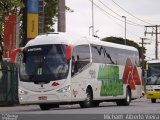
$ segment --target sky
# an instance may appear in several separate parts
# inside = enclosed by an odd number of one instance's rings
[[[126,38],[134,41],[137,43],[141,42],[140,38],[144,38],[145,37],[149,39],[144,42],[151,43],[150,45],[146,45],[147,51],[147,57],[150,58],[155,58],[155,36],[149,35],[144,36],[145,27],[143,26],[156,25],[160,25],[160,0],[93,0],[94,2],[93,12],[94,16],[94,34],[95,34],[101,38],[109,37],[111,36],[124,38],[125,36],[125,19],[121,16],[125,16],[127,21],[126,28]],[[66,6],[70,7],[75,12],[67,12],[66,15],[66,32],[79,35],[86,36],[91,35],[93,30],[89,27],[92,26],[92,0],[66,0]],[[149,32],[153,31],[152,30],[152,28],[146,30]],[[159,46],[159,50],[160,52],[160,48]],[[158,56],[160,57],[160,53]]]

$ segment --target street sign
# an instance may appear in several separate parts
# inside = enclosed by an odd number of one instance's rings
[[[33,13],[38,14],[38,10],[39,0],[27,0],[27,13]]]

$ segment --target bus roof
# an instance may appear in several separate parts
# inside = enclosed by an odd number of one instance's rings
[[[41,35],[39,35],[35,38],[31,40],[27,43],[25,47],[37,45],[50,44],[67,44],[75,46],[77,45],[86,44],[90,44],[88,43],[92,44],[103,45],[110,47],[118,48],[123,49],[134,51],[139,51],[135,48],[130,46],[122,45],[114,43],[102,41],[100,39],[93,37],[83,37],[75,35],[71,35],[67,33],[63,33],[59,32],[60,33],[48,33]]]
[[[129,50],[134,51],[139,51],[134,47],[133,47],[125,45],[113,43],[104,41],[98,40],[92,38],[90,41],[90,45],[91,44],[104,45],[105,46],[117,48]]]

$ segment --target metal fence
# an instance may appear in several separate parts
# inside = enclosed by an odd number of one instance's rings
[[[16,65],[15,64],[11,64],[10,62],[5,61],[1,63],[0,64],[0,106],[7,105],[11,105],[18,104],[18,70]]]

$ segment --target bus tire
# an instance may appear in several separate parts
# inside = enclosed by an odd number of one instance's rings
[[[86,92],[86,96],[87,96],[85,100],[80,102],[80,107],[83,108],[87,108],[92,107],[93,103],[93,96],[92,89],[91,88],[87,88]]]
[[[156,103],[156,99],[151,99],[151,101],[152,103]]]
[[[59,104],[55,104],[51,107],[54,108],[59,108]]]
[[[99,101],[93,101],[92,107],[93,106],[94,107],[98,107],[100,103]]]
[[[41,110],[50,110],[50,105],[48,104],[41,104],[39,105]]]
[[[129,106],[131,101],[131,92],[130,88],[127,88],[126,92],[126,96],[125,99],[121,100],[119,100],[115,103],[117,103],[117,106]]]
[[[59,104],[50,104],[50,108],[59,108]]]

